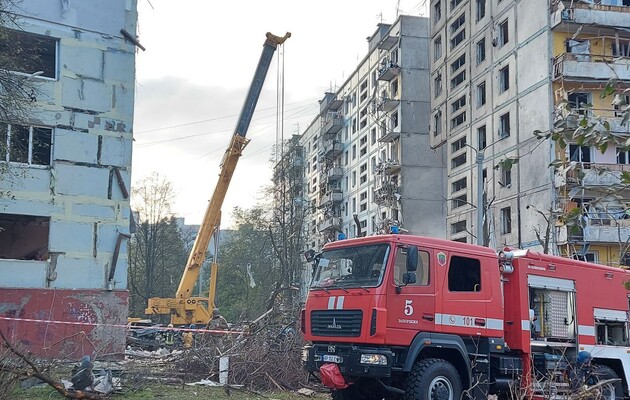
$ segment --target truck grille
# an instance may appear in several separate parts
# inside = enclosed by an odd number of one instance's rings
[[[319,310],[311,312],[311,334],[315,336],[355,337],[359,337],[361,333],[362,315],[362,310]]]

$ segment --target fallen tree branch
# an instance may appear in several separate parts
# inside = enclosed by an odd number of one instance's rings
[[[82,391],[71,391],[67,390],[62,382],[57,381],[44,372],[26,355],[13,346],[4,334],[2,330],[0,330],[0,336],[3,341],[3,346],[7,348],[12,353],[27,364],[31,371],[25,371],[21,373],[14,371],[20,375],[25,374],[26,376],[38,378],[50,386],[63,396],[67,398],[74,399],[101,400],[105,400],[106,397],[93,393]]]

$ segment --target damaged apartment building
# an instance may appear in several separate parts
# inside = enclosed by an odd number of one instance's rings
[[[0,121],[0,162],[4,167],[0,178],[0,328],[11,341],[38,355],[74,358],[87,354],[120,352],[124,349],[128,299],[126,246],[131,224],[129,193],[130,189],[135,68],[137,5],[135,0],[62,0],[58,1],[22,0],[10,11],[16,15],[18,25],[3,38],[19,43],[23,51],[37,52],[37,65],[10,73],[29,75],[37,97],[23,122]]]
[[[339,234],[352,237],[385,233],[398,229],[402,232],[438,237],[445,237],[445,182],[444,149],[430,149],[429,130],[430,117],[429,70],[429,22],[427,18],[401,15],[392,25],[380,23],[374,34],[368,38],[368,53],[337,91],[326,93],[320,104],[320,112],[301,137],[304,154],[305,191],[310,210],[308,220],[308,247],[319,248],[326,242],[337,239]]]

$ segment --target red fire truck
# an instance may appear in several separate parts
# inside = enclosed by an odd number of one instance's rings
[[[494,252],[491,248],[438,239],[405,235],[383,235],[328,243],[313,259],[314,266],[312,282],[300,326],[308,343],[302,354],[306,369],[333,389],[333,399],[432,399],[457,400],[461,398],[484,399],[494,393],[505,399],[511,394],[533,398],[566,398],[580,390],[591,390],[600,398],[610,399],[628,397],[630,380],[630,345],[629,341],[630,271],[524,250]]]

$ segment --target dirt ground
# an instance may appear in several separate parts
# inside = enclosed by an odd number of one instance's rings
[[[317,394],[313,397],[307,397],[296,393],[286,392],[257,394],[235,389],[229,389],[212,387],[194,386],[176,386],[153,384],[143,389],[123,391],[122,393],[112,395],[110,399],[141,400],[148,400],[157,399],[164,400],[168,399],[187,400],[211,399],[222,400],[302,400],[310,399],[321,400],[326,400],[331,399],[329,395],[321,393]],[[55,392],[52,388],[46,387],[16,391],[11,398],[18,400],[27,400],[62,399],[63,397]]]

